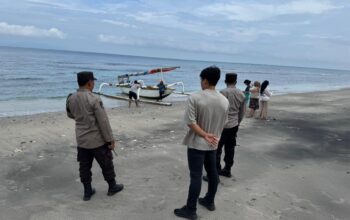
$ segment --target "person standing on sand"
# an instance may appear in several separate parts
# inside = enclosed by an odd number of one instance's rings
[[[227,177],[231,177],[231,169],[233,165],[234,161],[234,157],[236,142],[236,138],[239,126],[244,116],[245,111],[246,107],[245,102],[245,98],[244,94],[240,90],[236,88],[237,78],[237,73],[228,73],[227,72],[225,82],[228,87],[220,91],[229,101],[229,105],[228,120],[221,135],[221,137],[218,146],[216,159],[218,174]],[[225,158],[224,156],[225,167],[221,170],[221,157],[223,146],[225,151]],[[202,178],[206,181],[208,180],[207,175]]]
[[[269,86],[269,81],[265,80],[262,84],[261,86],[260,95],[261,110],[260,113],[259,118],[263,120],[267,120],[268,104],[270,98],[272,94],[271,93],[267,88],[268,84]]]
[[[133,85],[131,87],[129,93],[129,108],[131,107],[132,99],[134,98],[136,106],[138,107],[139,106],[138,103],[139,102],[137,94],[138,91],[141,87],[138,81],[136,80],[135,80]]]
[[[260,83],[259,81],[255,81],[253,85],[254,85],[253,88],[250,89],[251,95],[250,99],[249,104],[250,111],[247,117],[255,117],[255,111],[259,109],[259,99],[260,87]]]
[[[161,101],[166,89],[166,87],[163,81],[164,80],[160,80],[159,84],[157,86],[159,89],[159,99],[157,99]]]
[[[248,107],[249,105],[250,96],[250,92],[251,84],[250,86],[251,81],[247,79],[244,81],[244,83],[246,86],[244,93],[245,97],[245,102]]]
[[[211,211],[215,210],[214,200],[217,189],[219,179],[216,166],[216,150],[219,139],[228,117],[229,102],[223,95],[215,90],[215,87],[220,78],[220,68],[213,66],[204,69],[200,74],[201,84],[202,91],[191,94],[187,101],[185,115],[185,121],[189,129],[182,143],[188,147],[187,151],[188,163],[190,174],[190,183],[187,201],[186,205],[181,208],[173,210],[176,216],[193,220],[198,218],[196,213],[197,199],[199,204]],[[199,198],[201,190],[203,164],[205,168],[208,176],[208,190],[204,198]]]
[[[100,97],[92,93],[95,79],[92,72],[86,71],[77,73],[77,78],[79,89],[75,93],[68,95],[66,105],[67,116],[75,120],[75,127],[78,153],[77,158],[79,166],[80,179],[84,187],[84,193],[83,200],[86,201],[90,200],[95,193],[95,189],[93,189],[91,185],[92,179],[91,166],[92,168],[93,159],[95,158],[101,167],[103,175],[109,186],[107,195],[111,196],[117,193],[123,189],[123,184],[116,184],[112,151],[116,146],[110,124],[101,99]]]

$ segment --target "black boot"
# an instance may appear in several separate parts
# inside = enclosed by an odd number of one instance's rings
[[[225,169],[220,170],[218,174],[222,176],[228,177],[228,178],[232,177],[231,172],[229,169],[223,168]]]
[[[95,193],[95,189],[93,187],[92,189],[91,183],[83,183],[84,187],[84,195],[83,200],[86,201],[90,200],[91,198]]]
[[[215,206],[214,202],[210,202],[205,198],[199,198],[198,203],[199,201],[199,204],[203,206],[209,210],[209,211],[213,211],[215,210]]]
[[[194,220],[198,219],[198,217],[195,211],[191,211],[186,207],[188,206],[183,206],[182,208],[176,209],[174,210],[174,214],[179,217],[185,218],[187,219]]]
[[[204,176],[202,177],[203,181],[208,182],[209,181],[208,176]],[[220,183],[220,178],[218,178],[218,183]]]
[[[108,181],[109,187],[107,195],[110,196],[112,196],[117,193],[123,190],[124,187],[123,184],[117,184],[115,180],[111,180],[113,181]]]

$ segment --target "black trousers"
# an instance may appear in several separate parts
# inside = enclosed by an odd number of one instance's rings
[[[135,92],[131,91],[129,91],[129,98],[131,101],[133,97],[135,99],[133,100],[137,100],[137,94]]]
[[[224,145],[225,154],[224,159],[225,165],[224,169],[230,171],[234,163],[234,158],[236,142],[236,138],[239,126],[234,126],[236,127],[225,129],[223,131],[218,145],[216,162],[217,164],[217,169],[221,171],[221,156],[223,147]]]
[[[114,181],[116,176],[115,174],[113,162],[113,156],[111,150],[109,149],[107,144],[106,144],[102,146],[94,149],[87,149],[79,147],[77,147],[78,153],[77,159],[79,163],[79,168],[80,178],[82,183],[91,183],[92,179],[92,174],[91,169],[93,162],[94,157],[98,163],[101,167],[104,178],[107,182]]]
[[[216,167],[216,150],[210,151],[204,151],[192,149],[188,148],[188,153],[187,151],[188,158],[188,162],[190,173],[190,183],[188,196],[187,203],[187,207],[192,211],[196,211],[197,201],[199,197],[201,191],[202,177],[203,165],[204,165],[208,178],[208,190],[206,194],[205,198],[209,202],[214,202],[215,194],[216,194],[219,180],[218,173]]]

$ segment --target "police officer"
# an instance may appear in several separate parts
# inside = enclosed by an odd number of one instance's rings
[[[92,94],[95,79],[92,72],[84,71],[77,74],[77,79],[79,87],[76,93],[70,94],[67,98],[67,116],[75,120],[75,126],[78,156],[77,157],[79,164],[80,179],[84,186],[84,195],[83,200],[88,202],[95,192],[91,185],[92,177],[91,169],[94,157],[99,164],[102,170],[103,175],[109,186],[107,195],[111,196],[117,193],[123,189],[123,184],[116,184],[112,151],[116,145],[113,136],[110,124],[102,102],[99,96]]]

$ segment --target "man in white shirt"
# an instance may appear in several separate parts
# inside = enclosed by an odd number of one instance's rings
[[[203,69],[200,75],[202,91],[191,94],[188,99],[185,114],[185,121],[189,128],[190,128],[184,139],[183,144],[188,147],[187,155],[191,181],[186,205],[181,208],[173,210],[176,216],[193,220],[198,218],[196,212],[197,200],[199,199],[199,203],[211,211],[215,210],[214,200],[219,180],[216,165],[216,151],[219,139],[227,120],[228,114],[229,102],[222,94],[215,90],[215,87],[220,78],[220,69],[214,66]],[[203,164],[208,174],[208,190],[206,194],[203,198],[199,197],[201,189]]]
[[[139,102],[137,94],[138,91],[141,87],[137,80],[135,80],[133,85],[131,87],[129,93],[129,108],[131,107],[132,99],[134,98],[136,106],[138,107],[139,106],[138,103]]]

